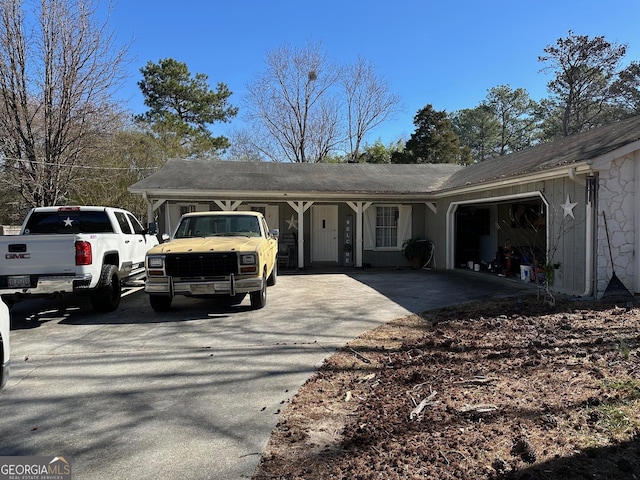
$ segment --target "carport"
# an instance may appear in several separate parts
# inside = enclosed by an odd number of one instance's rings
[[[544,197],[539,193],[527,193],[487,199],[480,202],[472,200],[452,203],[450,207],[451,224],[453,228],[452,254],[454,268],[467,268],[478,265],[483,271],[492,262],[507,239],[511,241],[518,256],[528,253],[535,254],[538,263],[545,263],[548,243],[547,233],[548,211],[549,207]]]

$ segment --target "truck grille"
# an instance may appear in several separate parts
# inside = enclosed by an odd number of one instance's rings
[[[181,254],[168,254],[165,258],[165,266],[167,275],[177,277],[216,277],[225,276],[238,273],[238,258],[236,253],[225,252],[223,253],[203,253]]]

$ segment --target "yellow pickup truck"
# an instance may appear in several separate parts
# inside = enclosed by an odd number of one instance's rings
[[[252,308],[257,309],[266,306],[267,286],[275,285],[277,275],[278,230],[269,230],[265,219],[260,212],[210,211],[189,213],[182,216],[173,236],[147,252],[145,262],[146,273],[145,292],[149,294],[151,307],[156,311],[168,311],[175,295],[198,297],[225,296],[230,304],[239,304],[249,294]]]

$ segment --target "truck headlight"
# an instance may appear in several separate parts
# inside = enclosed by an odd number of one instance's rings
[[[254,254],[242,254],[240,257],[240,264],[243,265],[253,265],[257,263],[256,255]]]
[[[164,257],[160,256],[149,256],[147,260],[147,264],[149,268],[163,268],[164,264]]]
[[[147,256],[146,263],[147,273],[148,277],[160,277],[165,275],[164,270],[164,264],[165,258],[161,255],[156,255],[154,256]]]

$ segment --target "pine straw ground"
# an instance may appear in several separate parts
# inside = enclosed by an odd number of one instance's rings
[[[559,300],[553,308],[532,296],[519,303],[514,299],[459,305],[395,320],[367,333],[330,357],[313,377],[306,382],[284,410],[252,479],[308,479],[640,479],[640,309],[627,306]]]

